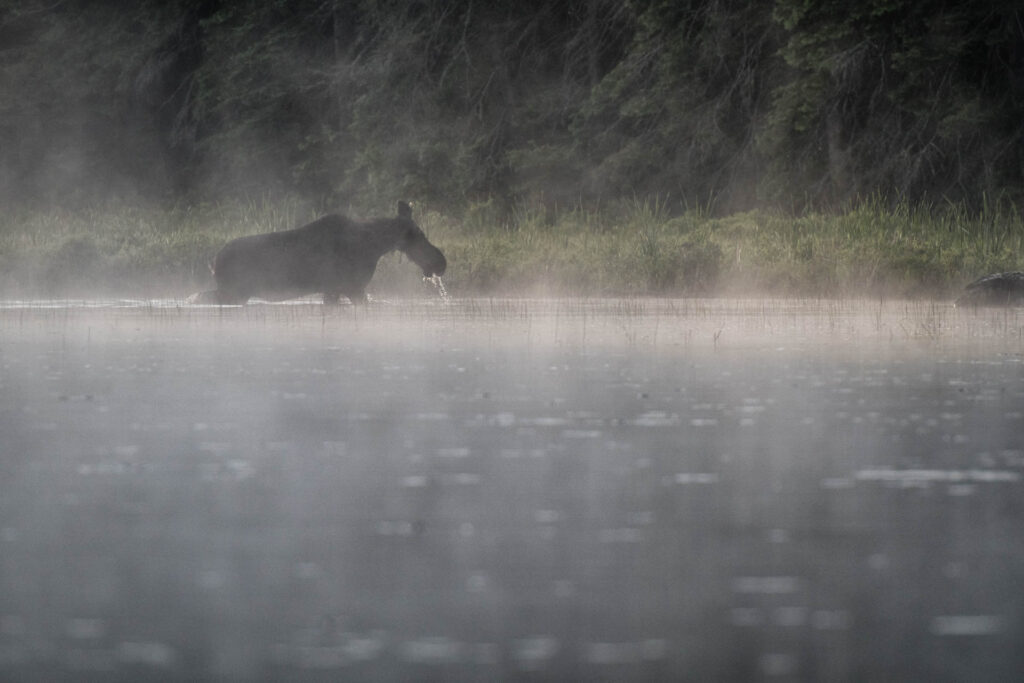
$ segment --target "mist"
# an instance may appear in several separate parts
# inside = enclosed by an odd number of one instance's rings
[[[539,676],[547,678],[745,679],[945,676],[953,670],[989,680],[1013,680],[1019,670],[1020,580],[1023,557],[1020,520],[1021,316],[908,304],[678,300],[436,300],[327,311],[313,303],[184,308],[177,304],[4,307],[0,613],[0,668],[8,678],[170,680],[282,678],[399,680],[433,675],[470,680]]]
[[[609,0],[393,2],[0,2],[0,598],[0,679],[16,681],[431,680],[1018,680],[1022,659],[1024,341],[1022,172],[1024,22],[1017,4],[877,3],[839,8],[795,1],[624,3]],[[376,263],[353,260],[367,234],[321,243],[282,233],[329,216],[332,226],[395,226],[393,250]],[[1007,271],[998,288],[954,301],[980,275]],[[235,272],[213,267],[228,244],[235,244]]]

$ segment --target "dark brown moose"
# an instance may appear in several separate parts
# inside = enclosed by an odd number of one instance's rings
[[[361,221],[338,215],[328,215],[296,229],[242,237],[228,242],[215,257],[212,268],[217,290],[195,294],[191,300],[198,303],[243,304],[253,296],[269,300],[281,300],[322,292],[324,304],[336,304],[342,294],[354,304],[366,303],[365,289],[374,274],[379,258],[394,250],[401,251],[422,269],[425,277],[444,274],[447,264],[444,254],[429,241],[413,220],[410,204],[398,202],[398,217],[372,219]]]

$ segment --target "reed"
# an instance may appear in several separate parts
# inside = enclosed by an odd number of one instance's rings
[[[489,202],[467,206],[458,217],[417,206],[417,221],[450,260],[445,282],[453,296],[558,294],[571,296],[805,295],[837,297],[944,298],[953,295],[964,283],[986,272],[1024,269],[1024,219],[1013,204],[987,199],[978,213],[956,204],[930,205],[890,204],[874,196],[836,212],[793,215],[768,209],[713,217],[705,206],[672,215],[663,197],[641,197],[628,201],[592,207],[578,205],[561,209],[527,203],[503,218]],[[207,264],[223,243],[241,235],[293,227],[317,217],[316,208],[297,199],[264,199],[161,208],[113,204],[81,210],[11,208],[0,220],[0,296],[91,295],[182,296],[211,284]],[[399,254],[382,259],[373,286],[381,294],[437,294]],[[390,212],[387,207],[370,208],[359,215]]]

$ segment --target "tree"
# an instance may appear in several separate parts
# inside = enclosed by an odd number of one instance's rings
[[[999,192],[1019,187],[1023,159],[1021,140],[1024,124],[1024,18],[1016,3],[907,2],[895,0],[806,3],[795,0],[778,0],[774,16],[789,34],[782,54],[792,70],[785,83],[776,88],[771,115],[762,133],[763,152],[770,161],[772,172],[771,195],[779,196],[804,186],[810,199],[839,200],[876,191],[915,200],[939,196],[976,203],[983,192]]]
[[[576,203],[654,194],[674,200],[673,207],[698,204],[730,211],[767,203],[791,206],[831,206],[872,193],[915,200],[946,198],[977,203],[986,193],[1024,200],[1024,18],[1015,3],[891,0],[751,3],[738,0],[411,0],[177,0],[171,3],[142,0],[129,6],[108,0],[0,1],[0,197],[66,201],[116,195],[177,200],[278,192],[299,193],[322,205],[384,208],[400,195],[455,209],[486,199],[508,212],[521,202],[568,208]]]

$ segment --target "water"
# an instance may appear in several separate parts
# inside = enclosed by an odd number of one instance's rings
[[[4,680],[275,679],[298,680],[490,680],[530,676],[555,680],[1016,680],[1022,668],[1024,413],[1024,315],[1018,310],[969,312],[933,304],[796,301],[452,300],[325,308],[309,302],[224,308],[183,306],[176,302],[13,302],[0,306],[0,675]]]
[[[441,276],[435,274],[428,278],[426,276],[423,281],[428,282],[434,286],[443,302],[447,304],[451,302],[451,298],[446,289]]]

